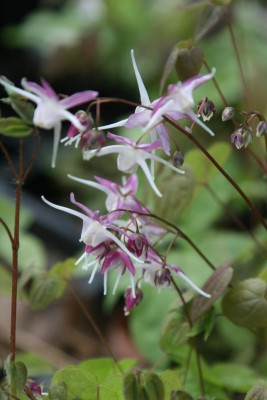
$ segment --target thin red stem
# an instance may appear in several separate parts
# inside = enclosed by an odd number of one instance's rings
[[[15,362],[16,346],[16,331],[17,309],[17,294],[18,272],[18,262],[19,240],[19,233],[20,215],[21,195],[23,183],[23,168],[24,146],[24,140],[20,138],[19,153],[19,173],[17,174],[16,187],[15,213],[14,225],[14,229],[12,249],[12,284],[11,307],[11,313],[10,336],[10,347],[11,361]]]

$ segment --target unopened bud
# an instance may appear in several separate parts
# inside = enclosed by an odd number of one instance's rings
[[[256,131],[256,137],[259,137],[263,135],[266,135],[267,131],[267,122],[263,120],[262,122],[261,120],[257,126]]]
[[[216,112],[216,108],[213,102],[209,100],[206,98],[198,103],[199,114],[200,114],[204,122],[210,120],[215,113]]]
[[[93,124],[93,120],[91,116],[91,114],[87,114],[85,111],[81,110],[80,110],[76,112],[75,115],[81,124],[83,127],[84,125],[84,130],[92,129]],[[71,124],[67,134],[68,139],[69,138],[71,138],[75,136],[79,133],[79,129],[72,124]]]
[[[154,277],[156,287],[167,287],[171,285],[171,275],[169,270],[165,268],[161,269],[163,270],[158,270],[155,274],[155,279]]]
[[[85,146],[88,150],[90,150],[95,148],[99,148],[103,146],[105,142],[105,136],[103,132],[103,131],[98,130],[94,129],[89,129],[82,133],[80,144],[80,145],[83,150]]]
[[[178,150],[174,152],[173,157],[173,163],[175,167],[179,167],[183,165],[184,161],[184,155],[182,151]]]
[[[240,149],[244,146],[244,139],[242,133],[241,134],[240,130],[235,130],[231,136],[231,142],[235,148]]]
[[[235,111],[233,107],[227,107],[223,110],[222,115],[222,120],[223,122],[233,119],[235,116]]]
[[[135,295],[135,297],[133,297],[132,289],[130,288],[129,288],[125,291],[124,298],[125,300],[124,313],[126,316],[129,315],[130,311],[134,308],[139,305],[143,298],[143,292],[138,288],[136,288]]]
[[[244,145],[245,149],[252,141],[252,136],[250,131],[249,130],[245,130],[243,134]]]

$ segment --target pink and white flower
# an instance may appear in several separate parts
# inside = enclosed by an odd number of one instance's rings
[[[117,163],[118,169],[123,172],[131,174],[135,173],[140,166],[142,169],[150,185],[156,194],[160,197],[162,197],[162,195],[154,183],[154,178],[146,162],[146,159],[157,161],[175,171],[184,175],[184,172],[156,155],[151,153],[154,150],[161,148],[161,142],[158,140],[152,143],[146,143],[140,142],[138,143],[131,139],[109,133],[108,133],[107,137],[123,144],[117,145],[112,145],[104,147],[98,150],[90,150],[82,152],[85,160],[88,160],[95,156],[102,156],[110,154],[118,153]]]
[[[17,88],[2,78],[0,78],[0,83],[6,88],[8,92],[14,92],[32,101],[37,104],[34,114],[33,120],[33,124],[38,127],[45,129],[54,129],[54,141],[52,159],[52,167],[55,167],[58,148],[61,132],[61,123],[64,119],[70,121],[75,127],[81,131],[85,130],[85,126],[80,122],[78,118],[68,111],[68,109],[90,101],[98,96],[98,92],[89,90],[79,92],[67,97],[60,99],[53,89],[45,80],[41,79],[41,85],[28,81],[24,78],[21,83],[24,89]]]
[[[87,180],[72,176],[73,175],[68,175],[69,178],[73,180],[91,187],[98,189],[106,194],[106,207],[107,211],[114,211],[120,209],[128,210],[143,213],[148,210],[137,200],[135,196],[137,191],[138,185],[138,180],[137,175],[133,174],[127,180],[124,176],[122,186],[112,181],[98,177],[95,177],[96,183],[95,181]],[[119,211],[112,214],[121,215],[124,213]]]

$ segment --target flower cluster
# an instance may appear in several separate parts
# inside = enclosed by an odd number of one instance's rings
[[[69,175],[71,179],[106,193],[106,205],[107,213],[103,215],[78,202],[72,193],[69,199],[78,210],[54,204],[42,197],[45,202],[52,207],[75,216],[83,221],[80,240],[84,246],[84,251],[77,263],[83,262],[83,269],[91,269],[90,284],[99,269],[104,278],[104,293],[107,294],[107,278],[110,270],[117,270],[117,277],[113,290],[114,294],[123,274],[128,274],[130,287],[125,293],[125,313],[128,314],[142,299],[141,283],[144,281],[160,289],[172,285],[173,274],[177,275],[193,288],[204,296],[210,296],[197,287],[185,275],[180,267],[167,263],[166,256],[159,253],[156,244],[167,234],[167,228],[161,226],[153,220],[149,208],[140,202],[136,196],[138,186],[137,169],[141,169],[154,193],[161,198],[162,194],[156,185],[154,164],[159,163],[182,175],[184,171],[178,168],[183,162],[183,153],[176,151],[172,163],[158,155],[158,151],[163,151],[166,156],[170,156],[171,149],[168,129],[165,123],[165,116],[176,121],[182,118],[186,118],[199,125],[211,135],[214,133],[197,117],[201,114],[204,121],[209,119],[215,111],[213,103],[206,100],[195,115],[194,109],[193,90],[208,81],[214,76],[215,70],[210,73],[191,78],[182,83],[180,82],[170,85],[165,95],[153,101],[149,97],[139,71],[132,50],[131,55],[132,63],[140,95],[140,104],[136,107],[135,112],[123,120],[112,124],[95,127],[91,114],[80,110],[74,114],[68,112],[69,108],[94,100],[99,94],[95,91],[88,90],[61,99],[45,80],[41,80],[41,85],[22,80],[23,89],[17,88],[3,78],[0,82],[10,94],[14,93],[32,101],[37,105],[34,113],[33,124],[44,129],[54,129],[54,145],[52,159],[52,168],[56,163],[56,158],[61,132],[61,122],[68,119],[71,123],[67,136],[60,141],[82,147],[84,160],[113,154],[117,154],[117,168],[125,174],[131,174],[128,178],[123,177],[122,185],[96,176],[94,181],[85,180]],[[137,140],[108,132],[106,136],[113,144],[104,146],[104,131],[119,127],[132,128],[140,127],[141,137]]]
[[[84,180],[70,175],[71,179],[100,190],[106,194],[106,202],[107,214],[101,216],[98,211],[93,211],[77,201],[72,193],[70,198],[71,202],[83,212],[81,212],[54,204],[42,197],[47,204],[59,210],[73,215],[81,219],[83,223],[80,241],[84,243],[84,251],[81,257],[77,260],[76,264],[83,262],[83,270],[92,269],[88,283],[92,283],[96,273],[99,269],[104,279],[104,294],[107,294],[107,279],[109,270],[117,270],[117,277],[113,289],[114,294],[122,276],[128,272],[131,291],[127,290],[125,296],[126,303],[125,308],[126,314],[141,301],[140,286],[143,281],[159,288],[170,286],[171,282],[171,273],[173,272],[205,297],[210,296],[197,287],[186,277],[181,268],[167,263],[164,256],[158,253],[155,247],[155,242],[166,235],[166,229],[152,221],[150,210],[135,197],[138,185],[138,179],[136,175],[132,175],[120,185],[111,181],[97,177],[95,177],[95,181]]]

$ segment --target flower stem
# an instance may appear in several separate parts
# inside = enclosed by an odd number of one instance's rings
[[[251,109],[250,104],[249,96],[248,92],[248,88],[246,82],[242,65],[235,36],[230,19],[231,18],[227,18],[227,24],[229,31],[234,50],[240,73],[241,80],[243,88],[244,98],[246,105],[246,106],[248,110]]]
[[[227,206],[219,197],[217,194],[208,183],[204,183],[203,185],[213,198],[222,208],[227,215],[232,219],[236,226],[237,226],[249,235],[260,250],[266,251],[265,247],[262,244],[257,238],[243,223]]]
[[[10,336],[10,347],[11,361],[15,361],[16,347],[16,331],[17,309],[17,294],[18,272],[18,263],[19,241],[20,210],[21,202],[21,197],[22,187],[24,182],[23,171],[24,143],[24,139],[20,139],[19,146],[19,170],[17,175],[16,184],[15,216],[14,221],[14,229],[12,247],[12,283],[11,306],[11,313]]]
[[[242,197],[249,207],[253,212],[255,216],[258,220],[265,228],[267,231],[267,225],[265,221],[257,209],[239,186],[231,177],[218,163],[212,156],[193,135],[186,131],[182,126],[177,123],[171,118],[165,115],[164,117],[167,122],[168,122],[182,133],[198,147],[202,152],[230,183],[240,195]]]

